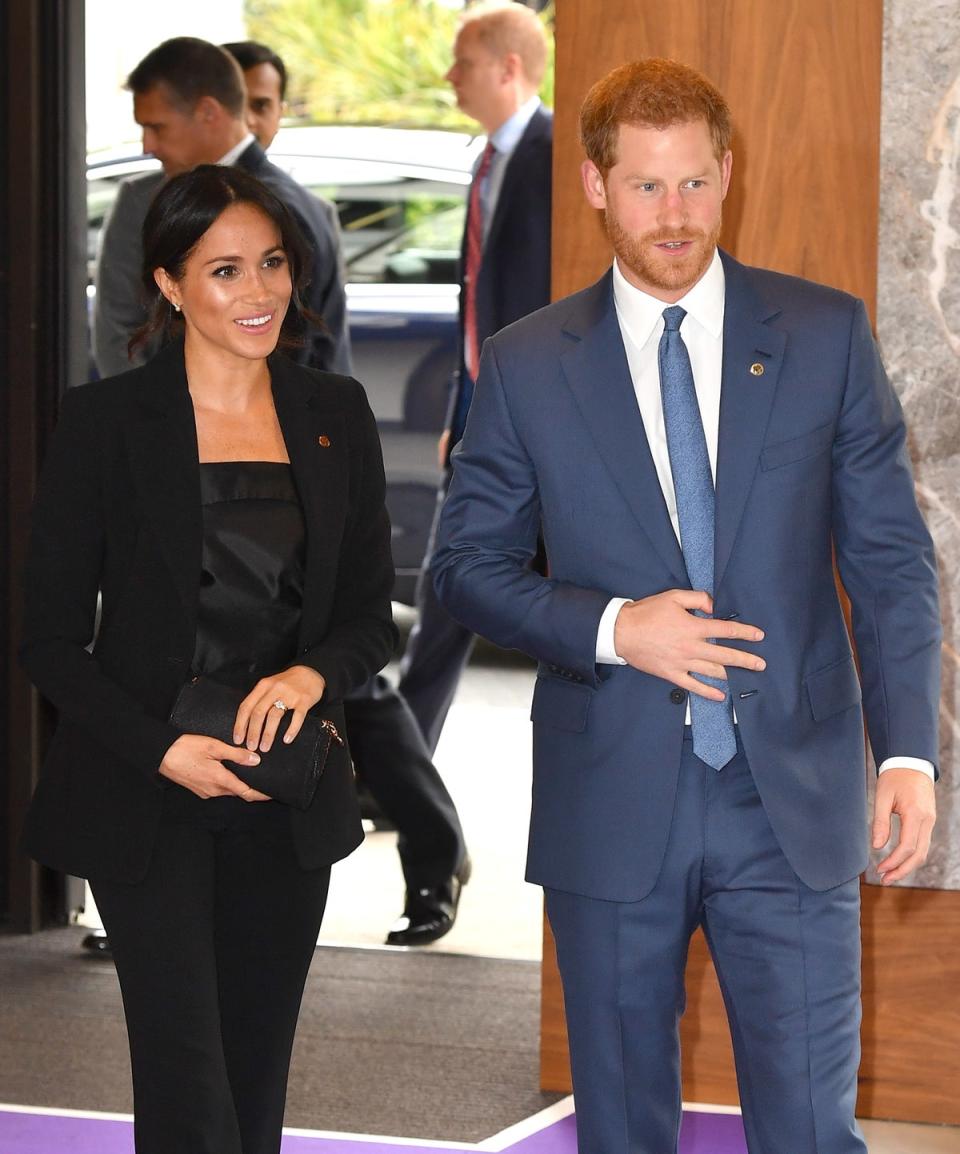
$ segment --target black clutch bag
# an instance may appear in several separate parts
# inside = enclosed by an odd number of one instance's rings
[[[281,740],[290,720],[285,716],[280,722],[273,746],[266,752],[258,751],[260,762],[257,766],[238,765],[229,761],[223,762],[248,785],[276,800],[303,810],[310,806],[333,744],[344,745],[344,741],[333,722],[308,713],[295,740],[288,745]],[[171,724],[184,733],[210,736],[233,746],[233,726],[240,703],[248,695],[245,691],[219,683],[206,676],[200,676],[186,683],[180,690],[169,717]]]

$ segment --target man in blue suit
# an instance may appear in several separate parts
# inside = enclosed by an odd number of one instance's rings
[[[454,46],[454,62],[447,75],[462,111],[479,122],[489,141],[473,176],[461,254],[460,357],[439,452],[444,478],[438,496],[438,507],[445,497],[449,481],[449,453],[461,438],[474,389],[480,348],[487,337],[550,302],[550,268],[553,117],[537,97],[547,63],[548,47],[543,23],[531,9],[519,3],[492,2],[471,5],[466,11]],[[473,644],[473,633],[452,619],[438,603],[428,575],[418,589],[419,622],[412,631],[401,667],[400,690],[417,719],[429,749],[434,751]],[[423,570],[426,576],[431,556],[428,548]]]
[[[602,210],[617,259],[599,283],[508,328],[488,343],[440,531],[434,572],[441,601],[468,627],[540,660],[533,705],[534,779],[528,878],[544,886],[564,986],[581,1154],[663,1154],[675,1150],[680,1118],[678,1025],[688,940],[698,924],[705,930],[727,1004],[750,1154],[864,1154],[854,1115],[859,1045],[859,874],[868,862],[863,712],[879,770],[872,845],[885,846],[896,813],[900,828],[879,866],[886,884],[899,880],[926,858],[934,816],[940,630],[933,549],[914,498],[900,407],[884,375],[862,303],[836,290],[740,264],[716,248],[731,168],[729,111],[720,93],[698,72],[670,61],[646,60],[618,68],[590,90],[580,115],[588,203]],[[861,671],[858,678],[834,581],[834,554],[849,598]],[[550,577],[527,566],[542,527]]]

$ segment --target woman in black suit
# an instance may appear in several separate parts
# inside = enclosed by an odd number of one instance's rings
[[[231,167],[202,166],[165,184],[144,223],[145,283],[155,293],[154,326],[167,325],[175,338],[142,369],[67,392],[37,497],[27,571],[23,662],[37,685],[58,709],[60,719],[28,817],[24,848],[41,862],[89,880],[112,947],[124,998],[131,1052],[137,1154],[277,1154],[288,1066],[302,991],[322,916],[331,864],[354,849],[362,837],[348,752],[334,744],[313,803],[301,812],[247,786],[242,772],[270,747],[286,714],[293,738],[314,704],[343,731],[339,699],[387,661],[395,639],[389,600],[393,578],[381,456],[375,425],[361,387],[351,379],[305,369],[274,353],[279,337],[301,321],[297,291],[305,256],[295,225],[281,203],[252,177]],[[167,719],[182,683],[199,672],[244,690],[231,745],[176,729]]]

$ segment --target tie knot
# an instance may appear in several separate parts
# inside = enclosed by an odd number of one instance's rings
[[[665,309],[662,314],[664,321],[666,331],[678,331],[682,322],[686,315],[686,311],[682,307],[674,305]]]
[[[481,178],[485,176],[491,165],[493,155],[496,151],[495,147],[491,141],[488,141],[481,156],[481,160],[477,172],[477,177]]]

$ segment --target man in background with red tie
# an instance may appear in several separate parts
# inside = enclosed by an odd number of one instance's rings
[[[449,454],[464,433],[483,341],[510,323],[550,303],[552,116],[537,96],[547,63],[547,37],[541,20],[525,4],[499,1],[472,5],[465,14],[454,47],[454,62],[447,75],[461,110],[478,121],[489,139],[472,180],[462,250],[460,310],[461,338],[460,363],[452,390],[446,426],[438,448],[445,477],[438,498],[438,509],[445,496],[450,473]],[[435,748],[460,677],[473,645],[473,634],[454,621],[437,602],[428,571],[433,546],[430,542],[418,591],[419,620],[411,635],[401,668],[400,690],[410,706],[432,752]]]

